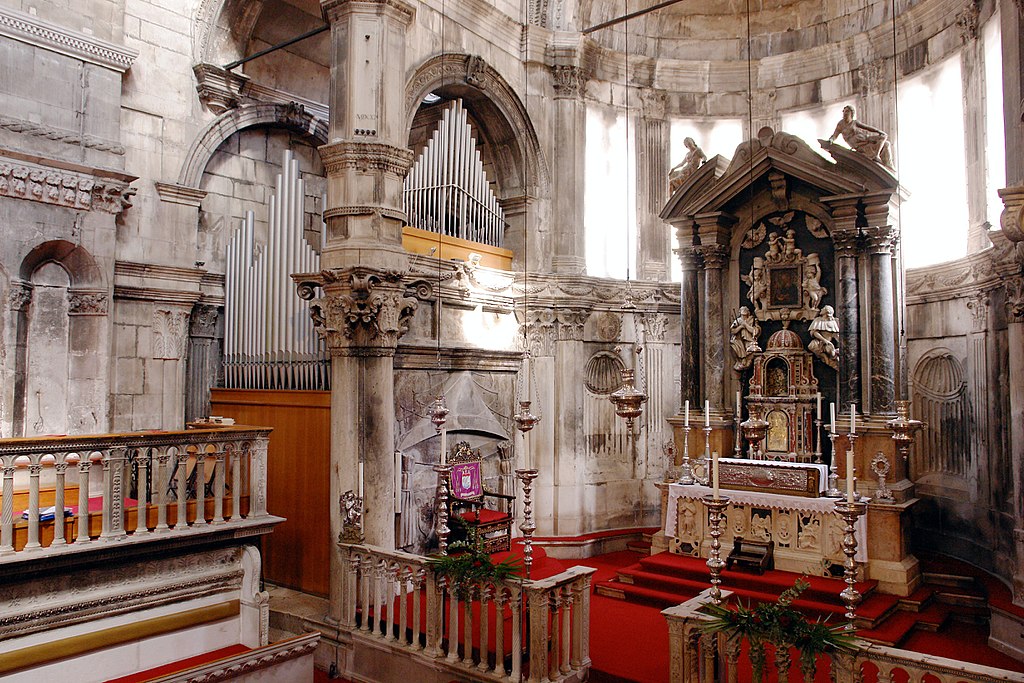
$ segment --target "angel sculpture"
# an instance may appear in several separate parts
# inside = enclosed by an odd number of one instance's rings
[[[747,295],[748,299],[753,303],[756,311],[761,312],[765,310],[767,299],[767,283],[764,266],[764,260],[760,257],[754,257],[750,274],[741,276],[742,281],[749,286]]]
[[[838,371],[838,353],[836,342],[839,332],[838,322],[834,316],[833,306],[827,305],[822,308],[821,312],[810,324],[810,334],[812,338],[807,349],[832,368]]]
[[[820,264],[820,257],[816,254],[809,254],[806,258],[803,275],[802,286],[809,299],[809,307],[816,310],[819,306],[821,300],[828,290],[820,284],[821,271]]]
[[[739,314],[732,323],[730,329],[732,350],[737,359],[734,369],[739,371],[748,368],[752,364],[754,355],[762,351],[757,340],[761,332],[760,324],[745,305],[739,308]]]

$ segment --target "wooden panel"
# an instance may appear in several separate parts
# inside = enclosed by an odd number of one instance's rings
[[[268,390],[212,389],[211,414],[233,418],[239,424],[272,427],[268,455],[268,512],[287,518],[271,535],[263,537],[264,578],[272,583],[327,597],[329,589],[329,552],[334,541],[330,538],[329,515],[339,513],[330,500],[330,392]]]
[[[508,271],[512,271],[512,262],[513,252],[503,248],[446,235],[439,236],[438,233],[408,226],[404,226],[403,231],[403,246],[406,251],[418,254],[432,254],[431,249],[435,249],[441,243],[440,257],[445,260],[456,259],[467,262],[470,253],[478,253],[481,257],[480,264],[487,267]]]

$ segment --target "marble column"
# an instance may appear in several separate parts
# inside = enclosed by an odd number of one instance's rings
[[[219,316],[217,307],[197,303],[194,307],[190,317],[189,346],[187,360],[185,406],[185,421],[190,422],[210,414],[210,389],[216,382],[220,359],[216,337]]]
[[[1011,473],[1013,484],[1014,537],[1016,553],[1015,569],[1013,579],[1013,600],[1015,604],[1024,606],[1024,383],[1011,380],[1006,388],[1009,394],[1008,420],[1009,424],[1009,452],[1011,456]],[[1015,378],[1024,377],[1024,279],[1018,276],[1005,282],[1005,298],[1007,313],[1007,329],[1008,377]]]
[[[678,254],[682,267],[680,318],[681,329],[680,348],[680,413],[686,401],[695,407],[700,405],[700,355],[698,281],[699,258],[691,246],[683,246],[678,249]],[[687,243],[680,235],[680,244]]]
[[[834,222],[832,233],[836,258],[836,316],[840,325],[839,364],[839,404],[846,407],[851,403],[861,404],[860,308],[858,263],[859,251],[858,205],[861,198],[857,195],[843,195],[823,198],[823,202],[830,206]]]
[[[559,152],[552,155],[553,172],[552,181],[552,205],[555,216],[556,234],[554,238],[554,252],[551,258],[551,266],[555,273],[580,274],[585,271],[584,197],[585,185],[579,180],[585,176],[586,110],[583,95],[586,79],[583,70],[576,64],[556,64],[551,67],[555,95],[552,119]],[[574,49],[570,55],[558,56],[572,59],[577,55]]]
[[[363,490],[362,532],[365,542],[388,549],[395,548],[394,485],[394,436],[395,422],[393,358],[399,337],[406,331],[416,307],[416,298],[406,296],[403,280],[409,260],[400,240],[405,217],[402,199],[403,183],[414,157],[407,147],[408,124],[405,106],[406,47],[415,9],[403,0],[321,0],[321,10],[330,27],[331,86],[328,143],[319,149],[327,176],[326,238],[321,258],[321,272],[299,291],[308,299],[318,333],[324,338],[332,359],[331,442],[331,570],[329,619],[340,619],[342,603],[342,556],[335,543],[343,528],[338,502],[343,492]],[[317,285],[323,296],[314,299]]]
[[[725,370],[726,366],[724,332],[727,328],[724,323],[723,314],[723,274],[728,262],[727,250],[724,246],[714,244],[697,248],[704,262],[704,309],[701,318],[703,324],[704,355],[703,359],[704,373],[704,397],[709,403],[711,411],[718,412],[725,410]]]
[[[896,368],[896,342],[893,309],[894,309],[893,271],[891,254],[895,231],[887,225],[864,230],[870,262],[870,339],[869,343],[871,363],[870,404],[866,410],[871,413],[885,415],[894,414],[895,408]]]

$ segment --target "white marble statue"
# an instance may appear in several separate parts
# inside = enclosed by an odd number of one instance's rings
[[[761,333],[760,325],[755,317],[745,305],[739,308],[739,314],[731,324],[730,329],[732,350],[737,359],[734,369],[739,370],[745,369],[750,366],[753,361],[754,354],[762,352],[757,340]]]
[[[843,110],[843,117],[828,140],[831,144],[840,135],[853,150],[861,153],[891,169],[893,168],[891,149],[887,134],[879,129],[856,120],[854,106],[847,105]]]
[[[839,326],[834,314],[832,306],[827,305],[822,308],[821,312],[810,324],[810,334],[812,338],[808,346],[809,350],[816,356],[832,368],[838,370],[838,360],[837,339],[839,332]]]
[[[816,254],[808,254],[804,266],[802,286],[809,299],[809,307],[813,309],[818,309],[821,300],[828,290],[820,284],[821,271],[820,264],[820,257]]]
[[[669,171],[669,176],[670,188],[671,192],[675,192],[685,179],[696,171],[707,159],[706,155],[691,137],[684,138],[684,145],[688,151],[683,160]]]
[[[747,295],[748,299],[754,304],[756,311],[763,313],[767,304],[767,279],[764,266],[764,260],[760,257],[754,257],[751,270],[748,275],[742,275],[741,278],[749,287]],[[777,233],[772,234],[777,237]]]

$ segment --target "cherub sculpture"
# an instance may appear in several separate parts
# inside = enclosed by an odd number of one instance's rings
[[[810,334],[812,338],[807,348],[825,363],[834,369],[838,370],[838,352],[836,342],[839,332],[838,322],[834,316],[833,306],[827,305],[822,308],[821,312],[810,324]]]
[[[764,260],[760,257],[754,257],[750,273],[746,275],[741,275],[741,279],[749,287],[747,295],[748,299],[752,302],[757,312],[763,312],[767,304],[767,282],[764,265]]]
[[[833,142],[837,137],[842,136],[845,142],[854,150],[861,153],[891,169],[893,168],[891,149],[887,134],[879,129],[856,120],[854,106],[847,105],[843,110],[843,117],[828,140],[829,143]]]
[[[821,300],[828,290],[820,284],[821,271],[820,264],[820,257],[816,254],[809,254],[806,258],[803,273],[802,287],[809,299],[809,307],[816,310],[819,307]]]

